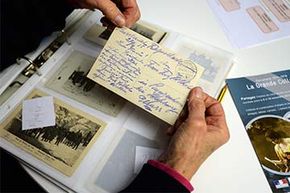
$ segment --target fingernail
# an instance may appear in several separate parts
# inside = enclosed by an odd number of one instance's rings
[[[201,88],[200,87],[196,87],[194,91],[194,95],[198,98],[202,98],[203,92]]]
[[[116,24],[121,27],[123,27],[125,25],[125,21],[124,17],[123,17],[120,15],[116,16],[116,17],[114,21],[115,23]]]

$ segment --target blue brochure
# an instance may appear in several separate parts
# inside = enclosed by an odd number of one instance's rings
[[[290,70],[287,70],[261,75],[230,79],[226,80],[231,94],[238,111],[261,165],[270,186],[273,192],[290,192]]]

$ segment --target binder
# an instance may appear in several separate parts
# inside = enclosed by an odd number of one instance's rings
[[[41,77],[41,73],[39,69],[49,58],[53,54],[54,54],[56,50],[66,42],[69,43],[68,38],[70,34],[74,32],[74,31],[81,19],[85,19],[85,17],[89,14],[88,10],[75,10],[70,14],[66,20],[66,27],[62,30],[53,34],[42,41],[39,46],[37,50],[26,55],[20,56],[16,59],[15,64],[6,69],[0,73],[0,95],[5,91],[10,84],[13,84],[13,80],[16,79],[19,74],[23,74],[25,76],[29,78],[35,73]]]
[[[132,173],[126,174],[127,178],[122,175],[126,167],[120,167],[116,178],[120,183],[110,187],[103,181],[108,178],[108,173],[113,169],[109,167],[109,162],[119,162],[115,156],[123,152],[122,146],[127,147],[129,143],[128,138],[136,141],[131,147],[132,151],[122,158],[132,164],[126,166],[132,168],[134,163],[132,153],[135,147],[145,145],[155,148],[164,148],[166,144],[166,139],[157,139],[159,129],[166,128],[166,124],[129,103],[120,100],[120,109],[116,108],[116,103],[113,113],[93,105],[88,101],[96,97],[77,99],[77,94],[68,94],[66,90],[85,93],[91,93],[96,86],[92,89],[87,87],[85,91],[81,81],[71,74],[83,76],[86,72],[85,65],[90,65],[100,52],[105,41],[100,41],[99,36],[106,29],[102,29],[95,39],[88,37],[90,30],[96,33],[95,29],[102,28],[99,20],[102,16],[101,13],[87,10],[76,10],[68,17],[66,27],[60,32],[51,36],[33,53],[19,57],[15,65],[1,73],[0,104],[0,123],[4,123],[27,96],[36,89],[62,101],[73,108],[104,121],[107,125],[100,137],[96,141],[71,176],[67,176],[60,171],[38,159],[30,153],[14,145],[10,142],[0,137],[0,146],[22,160],[32,168],[52,180],[56,182],[69,191],[80,192],[107,192],[116,191],[131,179],[136,174]],[[139,23],[139,32],[144,35],[156,40],[160,44],[197,62],[202,62],[208,70],[200,83],[204,90],[221,100],[221,94],[218,98],[219,92],[224,85],[224,81],[233,63],[231,53],[184,35],[144,21]],[[67,77],[66,81],[56,81],[60,78]],[[140,27],[146,28],[147,32],[141,32]],[[84,61],[84,65],[77,65],[76,58],[80,63]],[[109,93],[102,98],[112,97]],[[67,70],[67,66],[72,66],[75,68]],[[134,26],[136,31],[138,30],[138,26]]]

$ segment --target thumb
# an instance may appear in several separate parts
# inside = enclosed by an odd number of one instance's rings
[[[122,13],[116,5],[115,3],[110,0],[99,0],[101,1],[98,5],[99,8],[105,16],[107,18],[116,25],[120,27],[126,26],[125,25],[126,23],[124,15]]]
[[[204,95],[202,89],[199,87],[195,87],[195,88],[191,90],[188,99],[188,110],[189,112],[188,117],[188,121],[192,122],[196,125],[200,123],[201,125],[205,124],[205,114],[206,108],[205,103],[203,99],[204,98],[203,95]]]

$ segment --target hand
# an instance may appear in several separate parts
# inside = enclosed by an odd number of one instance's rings
[[[207,158],[207,157],[219,147],[228,141],[229,137],[229,133],[223,109],[220,103],[213,98],[203,92],[201,88],[197,87],[192,89],[188,98],[188,114],[185,120],[176,128],[171,128],[174,132],[167,149],[164,154],[162,154],[159,160],[177,171],[189,180],[190,180],[200,166]]]
[[[114,0],[116,1],[108,0],[71,0],[75,3],[76,3],[78,7],[90,9],[99,9],[104,15],[106,19],[107,19],[116,25],[120,27],[131,27],[140,17],[140,11],[137,4],[136,0]]]

